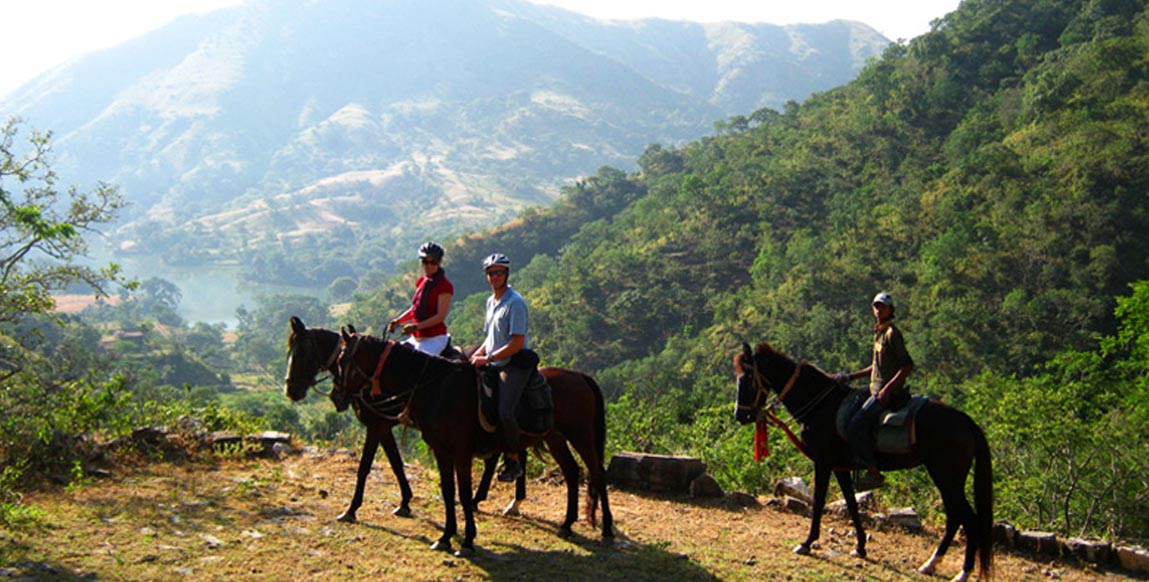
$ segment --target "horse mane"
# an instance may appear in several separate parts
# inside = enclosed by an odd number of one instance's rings
[[[811,368],[815,370],[820,374],[828,379],[831,375],[818,366],[805,360],[797,359],[776,348],[767,342],[763,341],[756,346],[753,352],[756,358],[760,355],[765,355],[785,360],[794,365],[801,365],[806,368]],[[741,356],[744,355],[739,353],[737,365],[741,363]]]

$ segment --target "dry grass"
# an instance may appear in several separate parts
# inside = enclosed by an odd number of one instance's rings
[[[76,488],[30,494],[24,501],[38,516],[15,529],[0,529],[0,576],[44,580],[457,580],[635,581],[728,580],[943,580],[918,574],[914,568],[932,552],[937,531],[917,535],[898,531],[874,531],[868,561],[849,557],[853,544],[845,521],[829,516],[820,547],[811,558],[790,553],[807,530],[807,519],[767,508],[740,509],[719,501],[700,503],[685,499],[653,498],[612,490],[617,542],[606,546],[584,520],[575,526],[574,539],[562,540],[554,532],[562,516],[564,488],[545,479],[531,480],[523,517],[502,517],[496,511],[512,497],[511,487],[498,486],[478,517],[477,556],[469,560],[429,550],[443,518],[436,473],[416,466],[408,468],[416,495],[413,519],[391,516],[399,496],[388,468],[377,465],[368,482],[366,502],[355,525],[334,521],[351,496],[357,462],[353,452],[312,452],[277,461],[216,458],[184,463],[157,463],[115,469],[114,476]],[[1008,581],[1126,579],[1121,574],[1099,573],[1061,563],[1036,563],[1010,554],[998,554],[996,579]],[[949,578],[959,569],[960,548],[955,548],[938,569]]]

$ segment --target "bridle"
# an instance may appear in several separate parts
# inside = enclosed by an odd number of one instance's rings
[[[337,374],[331,372],[332,365],[336,362],[340,352],[340,346],[337,344],[328,358],[325,363],[319,366],[319,369],[327,372],[326,376],[315,375],[310,382],[292,378],[290,367],[285,382],[289,385],[298,385],[302,383],[306,383],[306,389],[310,389],[321,395],[330,397],[331,391],[322,392],[317,385],[329,378],[332,380],[333,389],[340,384],[339,379]],[[317,363],[319,360],[319,348],[313,331],[309,330],[306,334],[307,340],[310,342],[311,352]],[[302,334],[296,334],[297,339]]]
[[[758,370],[757,362],[751,361],[750,366],[752,373],[752,377],[756,391],[752,405],[737,404],[737,410],[748,410],[756,414],[759,421],[764,417],[770,417],[781,422],[774,411],[778,404],[782,402],[794,386],[806,362],[802,361],[797,364],[790,378],[776,396],[772,396],[767,382]],[[753,355],[749,358],[753,361]],[[800,421],[797,415],[793,415]]]

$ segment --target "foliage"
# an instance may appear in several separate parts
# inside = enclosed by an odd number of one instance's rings
[[[537,267],[514,282],[530,304],[532,344],[546,360],[597,374],[612,400],[612,433],[620,445],[655,451],[698,452],[736,484],[765,483],[721,447],[705,448],[703,435],[732,438],[709,423],[731,398],[729,356],[741,341],[767,341],[829,369],[859,369],[870,357],[868,299],[881,289],[892,292],[916,367],[910,388],[1003,420],[993,434],[999,463],[1019,472],[1002,490],[1006,513],[1030,509],[1041,524],[1062,529],[1134,532],[1129,503],[1143,498],[1144,488],[1105,490],[1106,478],[1136,484],[1136,475],[1114,472],[1145,444],[1146,407],[1088,400],[1130,357],[1114,347],[1097,356],[1097,340],[1118,330],[1117,298],[1129,284],[1149,278],[1149,133],[1149,9],[1144,2],[969,0],[920,38],[892,46],[850,83],[778,111],[762,110],[718,124],[715,134],[677,148],[650,146],[632,176],[605,169],[550,209],[447,247],[448,257],[472,265],[485,253],[510,250],[516,263]],[[458,277],[451,326],[466,334],[482,316],[470,293],[483,293],[480,279]],[[411,280],[394,280],[351,311],[381,320],[383,303],[396,310],[409,301]],[[983,392],[992,388],[1017,392],[1016,414],[988,408]],[[1039,491],[1038,469],[1050,465],[1066,478]],[[1084,509],[1073,506],[1084,490],[1107,499]],[[1025,442],[1059,444],[1022,460]],[[1013,416],[1032,409],[1044,413],[1030,425]],[[1113,469],[1105,477],[1089,468],[1104,457]],[[924,476],[914,474],[904,480],[911,496]],[[783,460],[775,469],[795,472],[803,466]],[[572,229],[560,227],[573,210],[579,220]],[[1129,387],[1145,385],[1130,372]]]

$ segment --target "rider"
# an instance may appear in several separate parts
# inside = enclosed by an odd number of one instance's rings
[[[884,410],[903,406],[910,396],[904,382],[913,369],[914,363],[908,352],[901,332],[893,323],[895,308],[892,296],[886,292],[880,292],[873,298],[872,307],[875,319],[872,364],[856,372],[839,374],[836,379],[842,383],[869,376],[870,380],[869,390],[870,396],[862,407],[850,420],[847,430],[847,437],[855,455],[866,468],[867,474],[857,481],[857,490],[863,491],[880,487],[884,484],[884,478],[878,469],[873,447],[873,431]]]
[[[512,482],[524,473],[517,452],[520,448],[520,430],[514,412],[532,372],[530,368],[524,368],[511,363],[511,357],[523,350],[529,349],[527,304],[521,295],[508,285],[508,280],[511,262],[505,255],[497,253],[489,256],[483,261],[483,269],[493,294],[487,299],[484,327],[485,341],[471,356],[471,363],[476,367],[492,366],[498,368],[499,388],[498,406],[500,421],[503,431],[505,460],[498,477],[499,481]]]
[[[426,242],[419,248],[418,253],[423,269],[423,275],[419,277],[413,299],[412,306],[388,323],[388,334],[401,325],[403,333],[409,336],[405,341],[416,349],[431,355],[440,355],[448,345],[449,338],[445,321],[449,311],[454,288],[441,265],[444,254],[444,248],[435,242]]]

